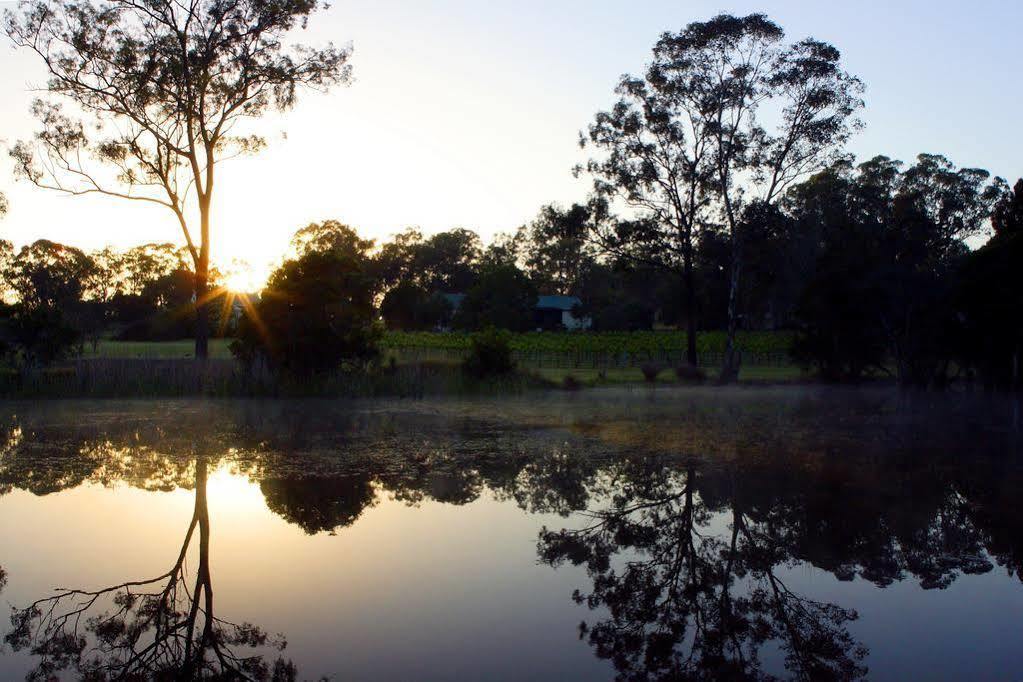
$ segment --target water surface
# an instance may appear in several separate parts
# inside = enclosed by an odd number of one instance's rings
[[[0,596],[12,609],[0,658],[0,678],[78,678],[428,679],[966,679],[1013,679],[1023,668],[1023,510],[1023,461],[1014,406],[996,400],[958,396],[904,396],[887,390],[778,389],[615,390],[504,399],[406,402],[61,402],[0,405]]]

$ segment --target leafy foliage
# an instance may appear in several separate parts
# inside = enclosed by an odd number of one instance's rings
[[[537,290],[529,278],[516,266],[508,264],[488,268],[481,274],[478,282],[467,293],[454,317],[453,327],[463,330],[483,329],[489,326],[519,332],[528,330],[535,327],[535,308],[537,301]]]
[[[515,368],[510,341],[511,335],[508,331],[489,327],[481,331],[473,334],[470,338],[470,352],[464,363],[465,370],[472,375],[481,378],[489,376],[497,376],[511,373]]]
[[[333,370],[345,363],[361,365],[377,356],[377,345],[381,332],[376,323],[373,302],[373,282],[362,265],[351,258],[332,251],[318,252],[313,251],[295,260],[289,260],[273,273],[252,314],[245,317],[240,327],[238,341],[231,347],[236,356],[250,365],[257,357],[264,357],[272,366],[299,373]]]

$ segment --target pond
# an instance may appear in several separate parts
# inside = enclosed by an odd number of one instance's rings
[[[11,608],[0,653],[0,679],[321,679],[461,680],[740,679],[1008,679],[1023,671],[1023,450],[1018,407],[994,398],[899,394],[885,389],[747,388],[743,389],[615,389],[497,399],[384,402],[181,401],[5,403],[0,408],[0,599]]]

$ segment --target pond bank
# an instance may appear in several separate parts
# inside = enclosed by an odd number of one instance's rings
[[[0,396],[7,398],[145,398],[204,396],[215,397],[336,397],[340,398],[383,397],[411,398],[442,395],[490,395],[513,394],[531,390],[582,390],[603,386],[653,385],[670,386],[714,383],[714,374],[712,370],[696,380],[678,377],[673,369],[659,366],[652,381],[644,375],[650,373],[650,367],[605,370],[587,369],[524,368],[508,375],[480,379],[466,375],[460,365],[449,363],[408,363],[388,365],[363,372],[341,372],[308,376],[284,376],[244,371],[234,360],[214,357],[201,364],[189,358],[84,358],[50,368],[0,372]],[[794,366],[781,367],[751,367],[743,370],[739,383],[756,385],[810,383],[812,379]]]

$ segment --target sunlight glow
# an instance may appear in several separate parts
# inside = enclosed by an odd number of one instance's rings
[[[234,262],[223,274],[223,286],[232,293],[255,293],[260,291],[266,283],[266,274],[258,272],[246,263]]]

